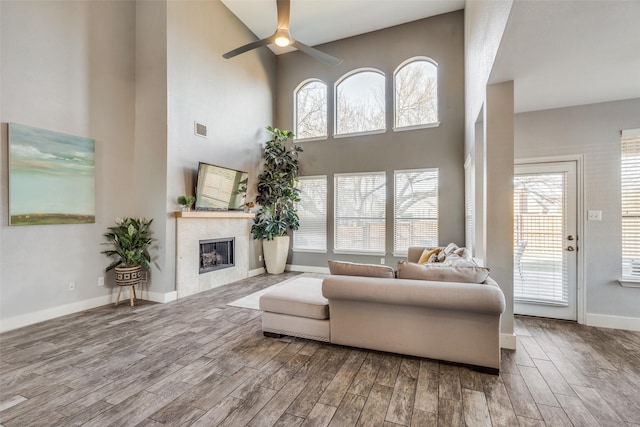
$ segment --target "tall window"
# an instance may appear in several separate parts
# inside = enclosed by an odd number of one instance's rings
[[[438,245],[438,169],[423,169],[421,170],[409,170],[395,171],[394,230],[394,253],[406,253],[409,246],[419,246],[434,247]]]
[[[623,277],[640,280],[640,129],[623,131],[621,142],[621,190],[622,212],[622,273]]]
[[[293,249],[298,251],[319,252],[325,252],[327,243],[327,205],[326,201],[327,193],[327,180],[326,176],[310,176],[299,178],[298,188],[300,189],[300,202],[296,203],[300,221],[299,229],[293,232]]]
[[[395,128],[418,127],[438,124],[438,72],[437,64],[431,59],[423,57],[409,59],[400,65],[394,73],[395,109]]]
[[[375,253],[385,253],[385,217],[386,195],[386,177],[384,172],[369,173],[335,174],[335,251]]]
[[[335,103],[336,129],[336,135],[342,135],[381,131],[386,130],[385,117],[385,78],[382,72],[372,69],[359,69],[348,74],[336,83],[336,99]]]
[[[327,136],[327,88],[326,84],[318,80],[308,80],[300,84],[294,93],[295,107],[295,116],[294,120],[295,126],[295,135],[296,139],[300,139],[319,138]]]
[[[475,226],[474,215],[475,183],[475,166],[473,157],[469,154],[464,164],[465,174],[465,246],[470,250],[472,254],[475,254],[474,242]]]

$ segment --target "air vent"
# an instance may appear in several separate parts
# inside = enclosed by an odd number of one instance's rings
[[[204,124],[200,123],[196,121],[195,123],[194,121],[194,129],[195,135],[200,136],[206,138],[207,136],[207,126]]]

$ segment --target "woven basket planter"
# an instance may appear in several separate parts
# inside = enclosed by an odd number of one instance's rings
[[[115,267],[115,281],[117,285],[122,286],[131,286],[136,285],[141,282],[142,278],[142,266],[137,266],[133,267]]]

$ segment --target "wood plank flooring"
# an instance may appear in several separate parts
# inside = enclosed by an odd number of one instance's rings
[[[229,302],[297,274],[287,273],[279,276],[257,276],[168,304],[144,303],[135,307],[110,305],[34,325],[0,335],[0,424],[4,426],[367,426],[640,426],[640,333],[587,327],[568,322],[517,317],[518,352],[503,351],[501,375],[493,376],[443,362],[339,346],[293,338],[274,339],[262,337],[259,311],[225,306]]]

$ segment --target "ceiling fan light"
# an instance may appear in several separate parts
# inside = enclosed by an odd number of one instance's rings
[[[291,42],[289,38],[285,36],[278,36],[274,41],[276,45],[280,47],[284,47],[289,46],[289,45]]]

